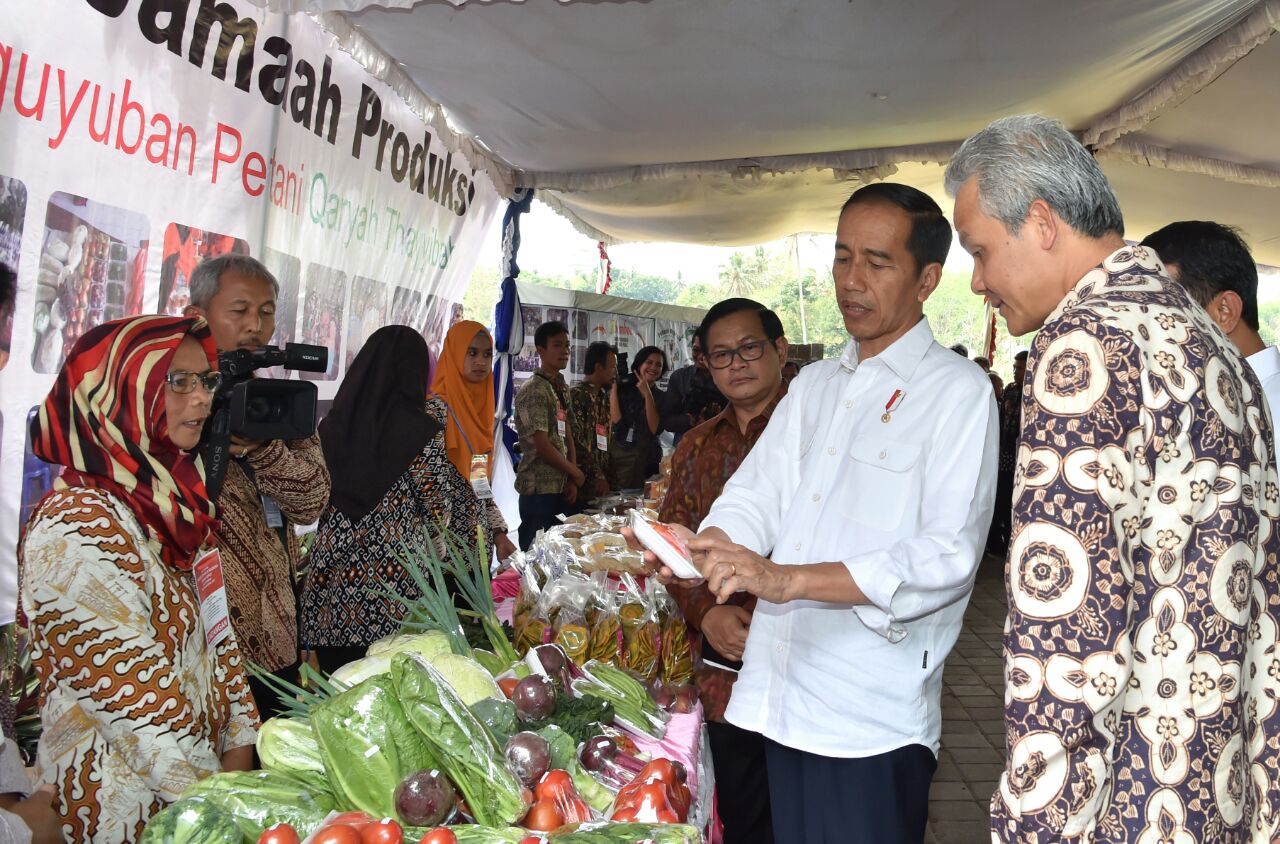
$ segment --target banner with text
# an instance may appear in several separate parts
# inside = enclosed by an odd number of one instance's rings
[[[397,94],[339,48],[335,38],[309,16],[272,14],[241,0],[44,0],[39,3],[7,2],[0,34],[0,259],[19,274],[16,308],[0,315],[0,623],[12,618],[16,599],[15,554],[20,527],[60,471],[31,455],[26,425],[78,336],[96,324],[138,312],[182,313],[190,298],[188,278],[201,259],[230,251],[262,259],[281,283],[274,343],[303,342],[329,347],[330,369],[314,375],[322,400],[331,400],[344,371],[369,334],[384,324],[412,324],[438,349],[445,330],[462,313],[459,301],[500,198],[487,177],[446,146]]]

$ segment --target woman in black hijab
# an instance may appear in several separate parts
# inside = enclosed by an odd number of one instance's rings
[[[464,539],[475,537],[477,526],[487,526],[484,509],[447,454],[441,423],[427,412],[426,391],[430,373],[430,352],[421,334],[406,326],[385,326],[372,335],[351,364],[319,431],[333,489],[307,560],[307,577],[302,599],[302,640],[317,653],[319,665],[327,673],[363,655],[369,644],[398,630],[404,608],[396,601],[376,594],[389,584],[409,599],[419,595],[413,579],[396,560],[403,543],[415,542],[424,528],[436,535],[440,524]]]

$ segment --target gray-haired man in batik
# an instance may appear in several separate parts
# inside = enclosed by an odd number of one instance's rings
[[[956,228],[975,263],[972,287],[999,308],[1014,336],[1039,329],[1030,354],[1015,479],[1012,537],[1006,572],[1010,611],[1005,635],[1007,767],[992,801],[992,840],[1012,842],[1271,842],[1277,834],[1280,745],[1277,552],[1280,509],[1271,421],[1258,381],[1238,352],[1168,273],[1153,250],[1125,245],[1119,205],[1094,159],[1057,123],[1037,116],[1001,119],[965,142],[947,168],[947,187],[956,197]]]

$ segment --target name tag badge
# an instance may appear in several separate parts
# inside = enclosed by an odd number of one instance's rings
[[[565,439],[567,436],[567,415],[565,409],[561,408],[558,408],[556,413],[557,423],[557,432],[561,439]]]
[[[608,448],[607,434],[607,430],[605,426],[601,424],[597,424],[595,427],[596,433],[596,445],[599,450],[607,452]]]
[[[284,526],[284,521],[282,513],[277,503],[271,496],[261,495],[262,504],[267,525],[275,530]]]
[[[204,627],[207,647],[212,648],[229,636],[231,632],[225,587],[219,549],[213,548],[201,555],[194,563],[193,571],[202,620]]]
[[[469,477],[470,483],[477,498],[482,499],[490,499],[494,497],[488,478],[488,455],[478,454],[472,456]]]

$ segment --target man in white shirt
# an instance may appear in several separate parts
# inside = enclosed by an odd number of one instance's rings
[[[1235,228],[1211,221],[1180,221],[1168,225],[1145,238],[1141,244],[1156,250],[1169,272],[1208,313],[1243,355],[1261,383],[1274,424],[1280,405],[1280,348],[1266,345],[1260,336],[1257,298],[1258,278],[1257,267],[1244,240]]]
[[[811,364],[794,380],[757,444],[730,481],[689,545],[709,587],[722,603],[739,590],[759,596],[739,675],[725,716],[732,724],[765,735],[775,838],[777,842],[921,842],[941,725],[940,696],[943,662],[957,638],[990,521],[995,491],[998,419],[989,381],[978,367],[935,342],[922,305],[938,285],[952,230],[933,199],[909,186],[881,183],[855,191],[840,214],[833,270],[836,295],[852,340],[840,358]]]

